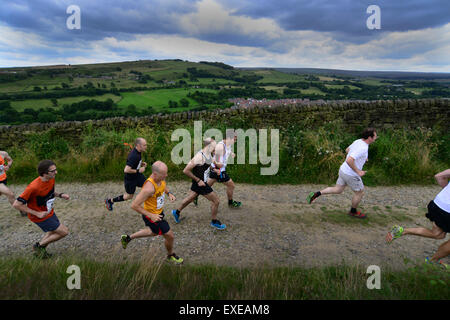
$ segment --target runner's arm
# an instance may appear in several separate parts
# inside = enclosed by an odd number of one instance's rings
[[[140,172],[140,169],[133,169],[128,165],[126,165],[124,169],[124,173],[133,174]]]
[[[356,173],[360,176],[363,176],[365,173],[365,171],[362,171],[357,168],[355,164],[355,159],[353,157],[349,156],[346,161],[346,162],[350,167]]]
[[[196,164],[199,160],[197,156],[197,154],[186,166],[183,171],[183,173],[193,180],[198,182],[200,179],[194,175],[192,171]]]
[[[145,201],[155,193],[154,185],[150,183],[146,183],[141,190],[135,199],[132,201],[131,208],[140,214],[148,216],[153,221],[160,221],[161,217],[157,214],[153,214],[144,209],[142,205]]]
[[[438,184],[443,188],[445,188],[448,184],[448,182],[450,178],[450,169],[448,169],[446,170],[441,172],[435,175],[435,178]]]
[[[45,217],[48,213],[45,211],[36,211],[30,208],[25,204],[17,200],[16,199],[12,206],[17,210],[25,212],[35,216],[41,219],[41,218]]]
[[[55,192],[55,197],[64,198],[62,199],[69,200],[70,198],[70,196],[68,194],[64,193],[59,193]]]
[[[169,192],[171,191],[167,188],[167,184],[164,192],[169,196],[170,201],[175,201],[176,199],[176,198],[172,192]]]

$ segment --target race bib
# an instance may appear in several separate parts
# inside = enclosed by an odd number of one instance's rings
[[[159,197],[157,197],[157,208],[158,210],[162,208],[164,204],[165,199],[165,195],[164,193]]]
[[[140,161],[139,162],[139,163],[136,169],[137,170],[139,170],[141,167],[142,160]]]
[[[6,172],[5,171],[4,165],[0,165],[0,175],[2,175]]]
[[[46,204],[47,208],[47,213],[50,213],[52,211],[54,204],[55,198],[51,198],[53,199],[49,199]]]
[[[209,177],[210,173],[210,166],[204,173],[204,182],[206,183]]]

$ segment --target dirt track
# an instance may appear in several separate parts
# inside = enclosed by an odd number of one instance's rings
[[[210,219],[209,202],[201,196],[198,208],[190,204],[183,212],[184,221],[176,225],[170,213],[187,193],[190,184],[186,182],[169,183],[168,185],[177,197],[176,203],[170,203],[166,197],[166,218],[175,234],[175,252],[191,264],[205,263],[234,266],[268,265],[273,266],[290,265],[307,266],[335,264],[342,262],[366,265],[389,265],[396,268],[404,268],[403,257],[420,262],[425,256],[433,254],[439,244],[447,240],[436,240],[410,236],[397,240],[391,245],[385,245],[384,236],[393,224],[430,227],[431,223],[423,216],[428,203],[440,191],[438,186],[367,187],[362,203],[363,212],[368,213],[368,219],[362,221],[345,215],[350,206],[351,190],[346,190],[343,195],[322,196],[311,205],[306,204],[305,198],[309,192],[321,189],[324,185],[283,185],[261,186],[237,184],[235,199],[244,202],[240,209],[229,209],[226,204],[225,187],[217,184],[213,187],[220,196],[219,219],[229,227],[224,231],[215,230],[209,226]],[[49,246],[48,251],[57,255],[80,254],[100,259],[113,256],[119,259],[139,257],[149,249],[155,250],[163,257],[165,252],[161,237],[134,240],[124,251],[119,242],[120,234],[130,234],[144,227],[142,220],[138,214],[130,209],[130,201],[116,204],[113,212],[106,211],[103,202],[104,197],[120,195],[123,191],[123,185],[118,182],[91,184],[56,184],[56,191],[67,193],[72,197],[70,201],[56,199],[55,211],[61,222],[68,226],[71,233],[64,239]],[[42,237],[42,232],[39,228],[10,207],[4,195],[0,200],[0,256],[31,255],[31,245]],[[24,190],[24,184],[10,187],[18,195]]]

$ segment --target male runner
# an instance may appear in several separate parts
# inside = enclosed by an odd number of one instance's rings
[[[215,161],[211,165],[211,171],[207,183],[210,187],[216,182],[223,183],[227,188],[226,192],[228,200],[228,206],[231,208],[239,208],[242,204],[241,202],[233,200],[233,195],[235,187],[233,180],[229,176],[226,171],[227,162],[229,157],[234,157],[235,155],[231,150],[231,146],[235,143],[237,137],[234,132],[227,132],[226,138],[217,144],[215,150]],[[197,205],[198,197],[194,199],[194,204]]]
[[[177,210],[171,210],[176,223],[180,222],[181,211],[199,195],[201,195],[211,201],[211,210],[212,220],[210,224],[213,227],[219,230],[224,230],[227,226],[221,223],[217,218],[219,203],[219,198],[213,190],[207,183],[211,164],[213,161],[211,153],[212,153],[216,146],[216,142],[212,138],[208,138],[203,141],[203,149],[199,151],[187,165],[182,172],[192,179],[192,183],[190,192],[186,198],[182,202]]]
[[[8,200],[12,206],[15,200],[15,196],[13,192],[7,187],[7,177],[6,172],[11,168],[13,161],[13,160],[6,151],[0,151],[0,195],[5,195],[8,199]],[[24,212],[20,210],[20,214],[24,217],[28,215]],[[5,163],[5,159],[8,164],[6,166]]]
[[[121,244],[125,250],[130,241],[137,238],[157,236],[162,235],[165,239],[165,244],[168,254],[167,258],[169,262],[180,264],[184,261],[173,252],[174,235],[168,223],[164,218],[163,208],[165,199],[165,194],[167,194],[172,202],[176,200],[175,196],[167,189],[165,180],[167,176],[168,169],[165,163],[157,160],[152,166],[152,175],[146,180],[142,189],[132,203],[131,208],[141,214],[145,224],[146,228],[139,231],[131,235],[121,235]]]
[[[334,187],[329,187],[317,192],[311,192],[307,198],[308,203],[312,203],[317,198],[322,195],[329,194],[338,194],[342,193],[348,184],[354,193],[351,208],[348,214],[353,217],[360,218],[366,218],[366,214],[361,213],[357,208],[364,194],[364,185],[361,178],[366,174],[366,171],[361,171],[368,158],[368,151],[369,145],[373,143],[377,138],[377,131],[373,128],[367,128],[362,134],[362,138],[354,141],[346,150],[347,155],[346,160],[341,166],[339,170],[339,177]]]
[[[422,227],[412,228],[406,228],[396,225],[391,230],[386,236],[386,241],[389,243],[403,235],[413,235],[436,239],[440,240],[446,238],[446,233],[450,232],[450,185],[449,181],[450,177],[450,169],[448,169],[435,175],[435,177],[439,185],[443,188],[440,192],[428,205],[428,212],[426,216],[433,224],[432,229],[427,229]],[[433,255],[431,259],[426,258],[427,262],[438,263],[438,260],[450,255],[450,239],[439,246],[437,252]]]
[[[141,153],[146,151],[147,147],[147,141],[143,138],[137,138],[135,141],[135,146],[133,150],[128,154],[126,165],[124,169],[124,179],[125,193],[121,195],[114,198],[105,199],[105,205],[108,210],[111,211],[113,210],[113,203],[119,202],[126,201],[133,198],[137,186],[138,187],[142,187],[147,178],[142,174],[145,170],[147,166],[147,163],[142,161],[142,157]]]
[[[12,158],[9,155],[6,151],[0,151],[0,195],[5,195],[12,206],[13,202],[14,204],[15,198],[14,194],[7,186],[7,177],[6,172],[10,169],[13,162]],[[5,161],[6,159],[7,164],[6,166]]]
[[[29,219],[40,227],[45,233],[44,237],[33,245],[33,249],[36,256],[40,258],[48,258],[52,255],[46,251],[46,247],[51,243],[59,240],[68,235],[69,231],[67,227],[60,223],[53,209],[54,202],[56,197],[62,198],[66,200],[70,199],[69,194],[59,193],[55,192],[55,177],[57,173],[57,169],[55,163],[50,160],[42,160],[39,164],[37,169],[39,176],[28,185],[23,193],[14,202],[13,207],[18,210],[26,212]]]

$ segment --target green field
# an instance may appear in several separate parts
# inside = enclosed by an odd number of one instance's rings
[[[31,100],[19,101],[12,101],[11,106],[18,111],[22,111],[27,108],[29,108],[37,110],[41,108],[54,107],[50,99],[29,99]],[[91,97],[87,96],[70,97],[57,99],[58,104],[57,108],[65,104],[70,104],[82,101],[88,99],[94,99],[100,101],[105,101],[108,99],[112,99],[115,103],[119,102],[122,98],[121,96],[117,96],[113,94],[106,94],[104,95]]]
[[[204,92],[216,92],[216,90],[206,89],[192,89],[176,88],[174,89],[164,89],[144,91],[134,92],[130,92],[122,93],[123,99],[118,103],[119,107],[126,107],[131,104],[133,104],[138,108],[143,108],[151,106],[157,111],[162,111],[168,107],[169,100],[179,102],[180,99],[185,98],[189,101],[189,107],[198,106],[198,104],[194,99],[187,98],[187,94],[195,92],[196,90]],[[179,108],[175,108],[172,110],[176,110]]]

